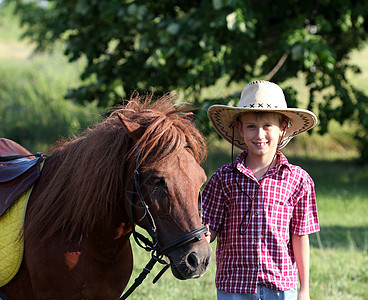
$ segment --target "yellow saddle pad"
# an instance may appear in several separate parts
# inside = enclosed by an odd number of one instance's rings
[[[33,185],[16,201],[13,204],[0,218],[0,287],[6,284],[15,276],[18,271],[23,259],[24,245],[24,241],[22,235],[22,231],[28,200],[32,191]]]

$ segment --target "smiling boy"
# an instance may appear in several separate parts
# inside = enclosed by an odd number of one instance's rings
[[[317,124],[317,117],[310,111],[294,108],[287,108],[285,97],[280,87],[273,83],[265,81],[256,81],[247,85],[242,92],[238,107],[214,105],[209,108],[208,115],[217,132],[226,140],[244,151],[239,155],[234,163],[224,165],[217,170],[210,179],[203,192],[203,220],[209,227],[211,235],[211,242],[217,238],[216,261],[217,266],[216,279],[217,299],[309,299],[309,234],[319,231],[314,184],[308,173],[298,166],[292,165],[280,151],[294,136],[310,129]],[[297,297],[298,275],[300,283],[300,291]]]

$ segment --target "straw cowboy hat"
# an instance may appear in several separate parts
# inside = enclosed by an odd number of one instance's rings
[[[223,138],[237,147],[243,150],[247,149],[243,139],[237,130],[235,122],[238,115],[244,112],[272,112],[281,113],[289,119],[289,124],[285,132],[283,139],[280,144],[279,149],[285,147],[290,140],[295,136],[312,128],[317,124],[317,116],[312,112],[304,109],[292,108],[288,108],[283,91],[277,84],[267,81],[260,80],[252,82],[245,86],[241,94],[240,100],[237,107],[233,107],[224,105],[213,105],[208,110],[208,116],[216,130]]]

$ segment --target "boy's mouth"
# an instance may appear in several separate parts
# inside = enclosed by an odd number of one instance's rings
[[[268,143],[269,142],[253,142],[253,144],[257,147],[261,148],[265,147]]]

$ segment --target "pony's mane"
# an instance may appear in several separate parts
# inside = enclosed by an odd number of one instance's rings
[[[126,173],[128,160],[139,156],[144,167],[153,168],[163,160],[172,158],[187,144],[197,162],[201,163],[206,157],[206,147],[204,138],[194,125],[188,113],[189,107],[183,104],[175,104],[176,97],[168,94],[153,102],[153,94],[148,94],[143,97],[135,92],[125,106],[116,107],[109,116],[94,126],[69,141],[60,143],[47,160],[48,167],[45,176],[50,177],[41,181],[45,186],[28,210],[24,230],[25,236],[29,243],[37,244],[46,240],[58,232],[63,232],[66,239],[75,239],[92,231],[99,222],[108,224],[112,220],[112,216],[121,206],[124,182],[127,176],[133,176]],[[133,142],[119,117],[118,112],[130,120],[140,124],[144,128],[144,132],[138,141]]]

